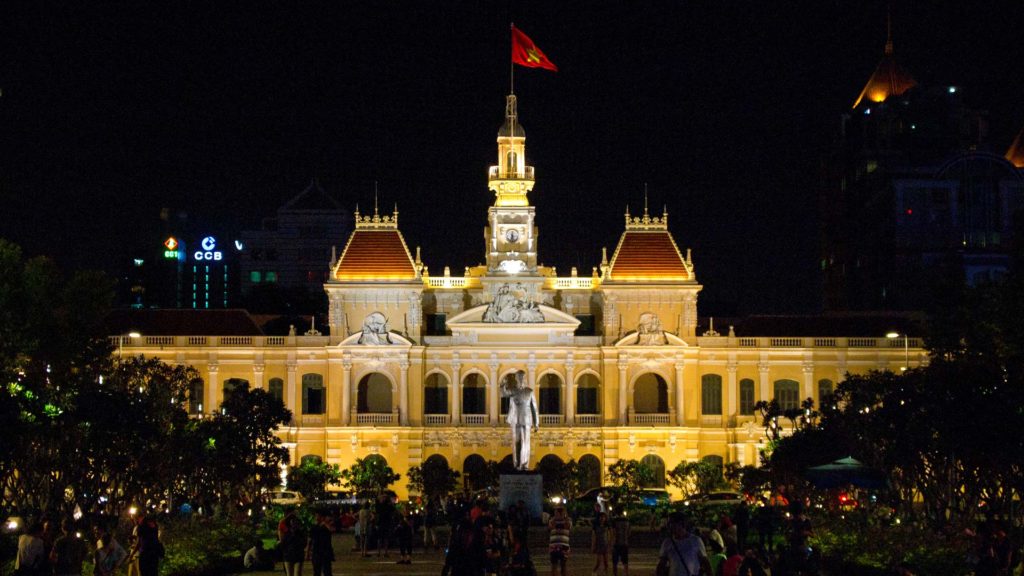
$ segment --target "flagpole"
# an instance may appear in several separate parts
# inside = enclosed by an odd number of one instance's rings
[[[512,55],[513,46],[512,35],[512,30],[514,30],[514,23],[510,23],[510,85],[510,95],[514,95],[514,63]]]

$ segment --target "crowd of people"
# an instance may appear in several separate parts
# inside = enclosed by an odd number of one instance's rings
[[[14,568],[16,576],[82,576],[84,564],[91,559],[95,576],[112,576],[124,567],[129,576],[157,576],[160,559],[164,557],[164,547],[159,538],[159,528],[153,516],[142,516],[134,522],[127,548],[121,545],[111,533],[106,525],[98,522],[91,527],[91,532],[80,526],[71,518],[66,518],[58,524],[53,520],[34,523],[19,538]]]

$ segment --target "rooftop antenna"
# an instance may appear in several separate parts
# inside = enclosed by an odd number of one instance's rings
[[[374,215],[377,216],[378,214],[378,182],[379,181],[375,180],[374,185],[375,188],[374,193]]]
[[[891,2],[887,6],[887,40],[885,46],[885,55],[893,55],[892,27],[891,22]]]
[[[644,186],[644,215],[647,216],[648,214],[648,185],[645,181]]]
[[[511,35],[515,28],[514,23],[510,22],[510,60],[509,58],[510,66],[510,95],[514,95],[514,62],[512,56],[512,37]]]

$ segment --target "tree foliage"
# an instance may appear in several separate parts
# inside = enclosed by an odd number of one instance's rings
[[[460,473],[452,469],[443,458],[429,458],[419,466],[410,467],[407,474],[409,490],[420,493],[428,500],[445,497],[455,491]]]
[[[343,490],[354,493],[359,498],[375,497],[384,492],[394,483],[401,479],[401,475],[395,472],[381,456],[373,455],[366,458],[357,458],[355,463],[347,469],[341,471],[341,479]]]
[[[685,499],[697,494],[706,494],[727,486],[723,473],[722,467],[718,464],[709,460],[700,460],[696,461],[684,461],[677,464],[675,468],[669,471],[667,475],[669,484],[680,490]]]
[[[297,466],[292,466],[289,470],[287,478],[287,485],[289,489],[297,491],[310,500],[322,499],[326,494],[328,486],[341,486],[341,471],[337,465],[333,465],[317,460],[308,460]]]
[[[620,459],[609,467],[609,481],[623,493],[635,493],[640,490],[643,486],[651,484],[655,479],[655,474],[653,469],[649,466],[637,460],[626,460]]]

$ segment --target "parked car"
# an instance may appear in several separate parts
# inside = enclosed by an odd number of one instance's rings
[[[643,488],[637,494],[640,498],[640,502],[646,506],[655,506],[659,504],[667,504],[670,499],[670,495],[666,490],[658,488]],[[607,486],[591,488],[576,499],[577,502],[583,502],[592,506],[596,501],[599,493],[603,490],[609,497],[614,498],[617,490],[617,487]]]
[[[281,491],[268,492],[266,497],[268,502],[275,505],[294,506],[302,505],[305,501],[305,499],[300,492],[281,490]]]

